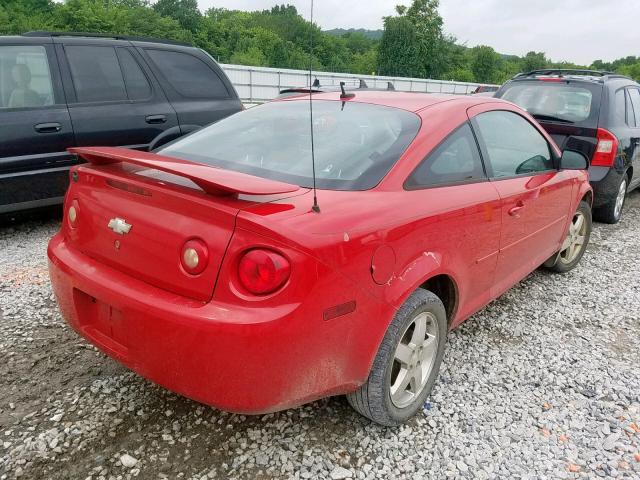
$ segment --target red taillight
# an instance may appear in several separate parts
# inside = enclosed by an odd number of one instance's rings
[[[288,279],[290,275],[290,263],[286,258],[279,254],[269,250],[261,249],[255,249],[247,252],[240,261],[238,273],[241,283],[245,289],[254,294],[265,294],[273,292],[282,286]]]
[[[599,128],[597,131],[597,139],[598,141],[596,149],[591,161],[591,165],[596,166],[604,166],[609,167],[613,166],[618,150],[618,140],[614,134],[604,129]]]
[[[181,253],[181,263],[184,270],[191,275],[197,275],[203,272],[207,265],[208,261],[208,249],[206,245],[202,240],[196,239],[191,239],[184,244]]]

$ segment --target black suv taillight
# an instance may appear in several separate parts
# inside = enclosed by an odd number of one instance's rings
[[[591,165],[596,166],[602,166],[609,167],[613,166],[617,154],[618,146],[618,140],[614,134],[605,129],[599,128],[597,131],[597,139],[598,141],[595,153],[592,158]]]

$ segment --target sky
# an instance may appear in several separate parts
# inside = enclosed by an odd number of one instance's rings
[[[552,61],[569,61],[580,64],[588,64],[597,59],[609,61],[630,55],[640,56],[640,0],[440,0],[440,12],[444,20],[444,31],[457,37],[459,42],[471,47],[478,45],[489,45],[502,54],[523,55],[530,51],[544,51]],[[314,0],[314,20],[322,29],[343,28],[355,28],[382,29],[382,17],[394,14],[396,4],[411,4],[410,0],[351,0]],[[212,6],[243,10],[266,10],[275,4],[288,3],[296,6],[300,14],[308,18],[311,0],[198,0],[200,9],[205,10]]]

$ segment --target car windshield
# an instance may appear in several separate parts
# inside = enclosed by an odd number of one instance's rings
[[[158,153],[262,177],[308,187],[313,186],[312,173],[311,138],[309,101],[279,101],[252,108],[229,117],[161,148]],[[417,115],[401,109],[363,103],[313,100],[313,124],[316,182],[318,188],[338,190],[365,190],[376,186],[399,158],[414,138],[420,127],[420,120]]]
[[[502,93],[501,98],[512,102],[524,108],[532,115],[540,120],[555,121],[567,123],[579,123],[588,119],[592,115],[593,95],[589,89],[560,82],[554,83],[537,81],[524,83],[513,83]]]

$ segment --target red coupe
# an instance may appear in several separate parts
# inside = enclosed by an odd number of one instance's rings
[[[549,136],[522,108],[492,98],[361,91],[354,96],[329,93],[313,95],[313,123],[308,96],[287,98],[244,111],[149,153],[117,148],[84,147],[72,149],[89,163],[72,168],[62,229],[49,243],[50,276],[62,313],[72,327],[100,349],[148,379],[191,398],[225,410],[254,414],[281,410],[330,395],[345,394],[356,411],[383,425],[398,425],[420,410],[436,379],[443,356],[447,332],[543,264],[562,273],[575,267],[584,253],[591,230],[591,199],[586,157],[568,150],[562,154]],[[313,208],[314,159],[318,208]]]

